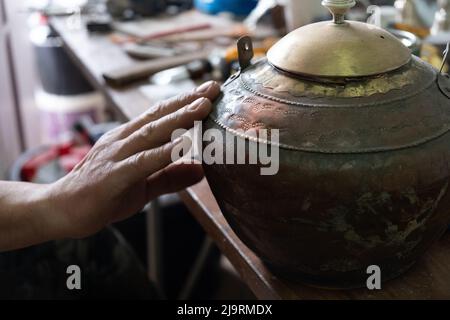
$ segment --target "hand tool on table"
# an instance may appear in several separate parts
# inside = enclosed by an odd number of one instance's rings
[[[113,39],[115,42],[120,44],[127,43],[131,43],[142,42],[160,39],[171,36],[176,35],[183,34],[191,32],[204,30],[209,29],[212,27],[210,23],[202,23],[196,25],[181,27],[163,31],[153,33],[143,37],[139,37],[132,35],[123,36],[123,37],[114,36]],[[114,28],[118,31],[125,34],[128,32],[116,26]]]
[[[139,80],[147,78],[157,72],[178,66],[186,64],[195,60],[203,59],[207,58],[210,52],[207,50],[204,51],[187,53],[179,56],[157,59],[145,62],[140,62],[127,66],[112,70],[103,74],[103,76],[107,83],[116,87],[123,86]]]
[[[141,44],[133,43],[129,43],[125,45],[124,44],[123,48],[126,53],[132,57],[138,59],[151,59],[169,57],[173,57],[182,54],[181,50],[161,45]]]

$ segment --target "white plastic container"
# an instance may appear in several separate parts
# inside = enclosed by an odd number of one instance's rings
[[[287,26],[289,31],[294,30],[302,26],[309,24],[313,22],[315,18],[323,16],[327,14],[328,10],[321,5],[321,0],[283,0],[285,7],[285,14]]]
[[[104,110],[105,102],[103,97],[100,93],[95,92],[84,94],[68,96],[60,96],[47,93],[39,89],[35,95],[36,102],[41,114],[41,127],[43,138],[45,142],[52,142],[56,141],[64,134],[70,131],[75,123],[83,117],[88,116],[96,123],[100,122],[104,120]]]

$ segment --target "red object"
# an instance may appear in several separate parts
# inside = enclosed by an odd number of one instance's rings
[[[66,142],[59,145],[58,146],[58,154],[61,156],[66,155],[71,153],[73,148],[75,147],[73,142]]]
[[[68,155],[61,157],[58,162],[61,167],[62,167],[64,171],[68,173],[74,169],[74,168],[81,160],[78,156],[74,155]]]
[[[58,159],[59,165],[68,173],[84,158],[91,149],[90,145],[77,146],[72,142],[69,142],[49,147],[47,150],[33,157],[24,164],[21,171],[21,176],[23,181],[32,181],[39,168],[46,165],[50,162]]]
[[[32,158],[25,163],[21,171],[21,176],[23,181],[32,181],[38,169],[45,164],[57,158],[59,154],[58,146],[54,146],[50,148],[45,152],[40,154]]]
[[[92,147],[87,145],[85,146],[81,146],[73,147],[70,151],[70,153],[60,157],[59,162],[60,165],[67,173],[73,170],[76,165],[83,160],[86,155],[87,155],[91,148]]]
[[[39,17],[39,24],[42,25],[48,25],[49,18],[47,18],[49,17],[43,14],[40,14]]]

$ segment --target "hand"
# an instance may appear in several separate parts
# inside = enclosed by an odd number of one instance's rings
[[[135,120],[131,121],[108,133],[95,145],[85,159],[69,174],[47,188],[48,210],[53,213],[39,224],[48,230],[52,230],[54,239],[68,237],[80,238],[88,236],[100,230],[108,224],[125,219],[141,210],[148,202],[162,194],[179,191],[201,180],[203,176],[201,164],[171,163],[171,152],[175,145],[184,141],[170,142],[172,131],[181,128],[190,129],[196,121],[202,120],[211,112],[211,101],[219,95],[220,88],[216,82],[208,82],[193,92],[161,103]]]

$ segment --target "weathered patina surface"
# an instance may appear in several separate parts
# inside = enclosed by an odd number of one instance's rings
[[[408,269],[429,246],[444,232],[450,221],[449,167],[450,157],[450,99],[442,93],[437,80],[449,87],[450,80],[414,57],[407,66],[387,74],[359,79],[333,80],[298,78],[282,72],[262,61],[248,68],[236,79],[225,86],[223,98],[218,101],[213,112],[205,122],[204,129],[215,128],[234,135],[243,129],[280,129],[280,170],[276,176],[262,176],[258,165],[234,165],[218,164],[205,166],[206,175],[215,196],[225,216],[239,237],[281,276],[325,286],[351,287],[365,285],[367,277],[366,268],[373,264],[381,266],[383,281],[393,277]],[[248,157],[248,144],[268,143],[240,134],[236,138],[246,140]],[[235,152],[230,145],[224,144],[225,152]]]

